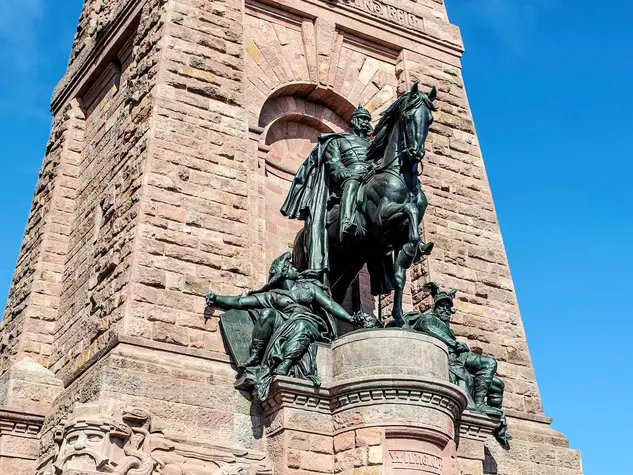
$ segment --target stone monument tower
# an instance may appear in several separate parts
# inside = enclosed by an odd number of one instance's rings
[[[102,474],[346,474],[581,475],[581,459],[544,414],[485,170],[461,75],[462,40],[458,28],[450,23],[442,0],[86,0],[66,73],[52,96],[53,125],[0,331],[0,474]],[[450,346],[433,336],[403,329],[341,330],[339,339],[319,344],[316,358],[321,383],[276,375],[262,403],[233,387],[238,369],[218,309],[206,308],[206,294],[240,295],[266,284],[270,263],[292,248],[302,224],[279,213],[297,171],[323,134],[345,132],[359,104],[375,121],[417,82],[422,92],[437,88],[432,95],[434,121],[427,136],[421,180],[429,205],[420,228],[422,242],[434,242],[434,251],[412,265],[403,298],[406,312],[431,307],[427,283],[458,289],[451,326],[464,348],[498,363],[495,374],[506,383],[503,407],[513,439],[505,448],[493,437],[499,420],[471,409],[465,389],[449,382]],[[368,272],[362,270],[342,303],[348,313],[388,311],[392,301],[375,302]]]

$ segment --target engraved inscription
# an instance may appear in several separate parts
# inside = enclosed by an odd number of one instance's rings
[[[394,450],[389,452],[392,464],[402,464],[423,466],[439,470],[440,472],[443,468],[443,462],[441,458],[433,455],[419,452]]]
[[[416,16],[408,12],[383,3],[376,0],[344,0],[345,3],[361,11],[368,12],[373,15],[401,25],[410,28],[414,28],[421,31],[423,30],[422,20]]]

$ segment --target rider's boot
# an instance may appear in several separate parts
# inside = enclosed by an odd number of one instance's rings
[[[357,194],[359,186],[359,181],[354,179],[348,179],[344,184],[340,204],[340,242],[343,242],[348,239],[356,236],[357,226],[355,222],[355,213],[357,206]]]

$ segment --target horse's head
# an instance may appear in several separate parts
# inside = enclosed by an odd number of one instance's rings
[[[389,168],[395,166],[399,163],[408,168],[414,168],[423,159],[425,152],[425,142],[428,134],[429,128],[433,121],[433,111],[437,110],[433,103],[437,95],[437,91],[434,86],[428,94],[420,91],[417,82],[412,85],[411,89],[396,100],[381,116],[375,130],[375,137],[368,154],[371,159],[379,163],[379,169]]]
[[[408,93],[403,96],[404,100],[401,110],[403,121],[402,130],[403,150],[403,159],[412,162],[417,163],[421,161],[425,154],[425,144],[430,126],[433,122],[433,111],[437,110],[434,103],[438,93],[434,85],[428,95],[419,90],[418,82],[415,82]]]

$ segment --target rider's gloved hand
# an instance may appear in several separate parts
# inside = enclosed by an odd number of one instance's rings
[[[342,169],[338,174],[340,182],[348,179],[352,177],[353,176],[351,171],[346,169]]]

